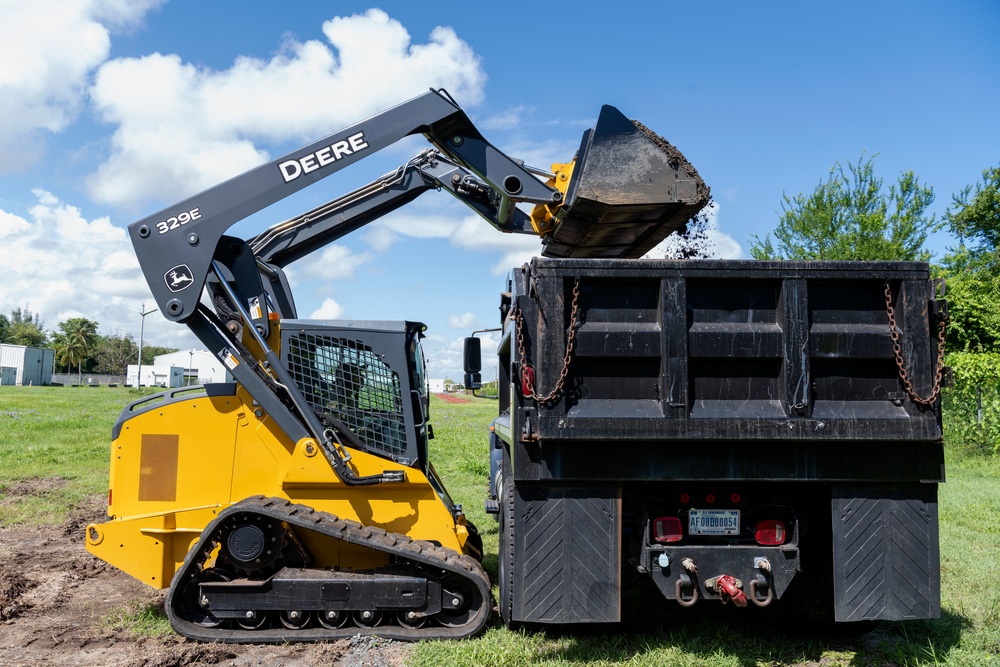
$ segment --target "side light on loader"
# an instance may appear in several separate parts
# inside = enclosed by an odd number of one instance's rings
[[[755,537],[758,544],[765,546],[776,546],[784,543],[786,535],[786,528],[784,523],[777,520],[769,519],[758,521],[755,526]]]
[[[683,537],[683,529],[681,521],[678,517],[661,517],[655,519],[653,523],[653,536],[655,541],[659,543],[670,543],[680,541]]]

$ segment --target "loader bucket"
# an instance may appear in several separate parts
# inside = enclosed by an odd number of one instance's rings
[[[629,120],[614,107],[604,105],[595,128],[584,133],[562,206],[555,219],[556,227],[543,240],[543,256],[562,258],[639,258],[673,232],[679,229],[709,202],[710,191],[696,170],[679,150],[638,122]]]

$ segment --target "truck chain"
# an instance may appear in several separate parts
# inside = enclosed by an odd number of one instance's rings
[[[489,617],[492,601],[489,580],[479,563],[473,558],[437,545],[348,520],[282,499],[254,496],[227,507],[202,531],[201,538],[190,551],[172,581],[165,603],[167,615],[174,630],[184,636],[194,640],[245,643],[322,641],[362,635],[374,635],[402,641],[416,641],[422,639],[458,639],[474,635],[484,627]],[[191,618],[191,604],[184,599],[188,587],[204,580],[204,566],[220,543],[221,533],[227,520],[237,514],[262,516],[301,530],[306,530],[394,556],[399,563],[424,566],[441,572],[442,577],[458,577],[470,593],[466,620],[459,624],[429,624],[423,627],[410,627],[398,624],[364,627],[348,624],[343,627],[305,627],[298,629],[263,626],[259,629],[205,625]]]

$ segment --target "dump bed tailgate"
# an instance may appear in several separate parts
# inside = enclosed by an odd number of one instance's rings
[[[587,476],[577,458],[620,447],[648,454],[628,457],[631,465],[662,469],[664,456],[674,466],[699,466],[700,456],[711,452],[747,468],[746,474],[774,478],[793,476],[848,479],[859,476],[857,453],[875,451],[886,457],[899,457],[918,443],[930,444],[928,456],[915,455],[895,466],[896,474],[923,479],[940,477],[940,401],[924,406],[913,399],[932,397],[938,352],[938,324],[934,319],[934,287],[926,264],[910,262],[801,262],[622,260],[558,260],[541,258],[520,269],[513,281],[514,312],[520,312],[522,343],[510,342],[516,374],[521,350],[533,369],[536,393],[543,394],[555,386],[563,369],[575,284],[580,281],[574,343],[563,392],[550,403],[539,403],[514,392],[513,437],[528,438],[541,449],[542,476]],[[886,299],[886,286],[899,334],[900,356],[894,353]],[[912,396],[901,380],[900,362],[910,380]],[[624,476],[646,477],[646,473],[634,471]],[[763,456],[746,456],[756,448]],[[879,464],[878,454],[867,463]]]

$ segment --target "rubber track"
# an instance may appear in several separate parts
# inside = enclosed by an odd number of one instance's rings
[[[175,631],[189,639],[235,643],[256,643],[322,641],[362,635],[374,635],[402,641],[415,641],[423,639],[459,639],[477,634],[488,621],[492,603],[489,579],[479,563],[473,558],[425,541],[414,540],[405,535],[388,532],[380,528],[367,526],[282,499],[255,496],[227,507],[203,530],[201,539],[189,552],[182,566],[174,576],[165,603],[167,615]],[[371,628],[359,627],[349,623],[343,628],[332,629],[317,627],[295,630],[279,627],[256,630],[237,628],[208,628],[179,617],[176,610],[174,596],[179,594],[190,577],[200,571],[217,543],[217,533],[226,519],[237,513],[254,513],[284,522],[296,528],[312,531],[353,544],[369,548],[460,576],[477,589],[482,602],[479,610],[471,615],[468,623],[458,627],[447,627],[430,624],[421,628],[412,628],[396,625],[384,625]]]

